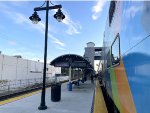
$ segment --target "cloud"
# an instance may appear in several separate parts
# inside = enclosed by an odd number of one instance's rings
[[[36,25],[31,22],[28,18],[28,17],[23,14],[19,12],[15,11],[12,9],[8,7],[4,4],[0,3],[0,6],[2,6],[1,12],[3,12],[5,14],[17,24],[20,24],[28,26],[37,30],[42,34],[45,34],[45,26],[44,22],[41,21],[37,24]],[[49,35],[49,37],[52,41],[54,43],[60,46],[65,46],[65,43],[64,43],[57,38],[51,35],[50,34],[50,33],[48,33]],[[51,31],[50,25],[49,24],[49,32],[52,32]]]
[[[16,41],[8,41],[8,44],[13,46],[17,45]]]
[[[63,50],[67,50],[61,47],[57,47],[57,49],[65,51]]]
[[[17,46],[17,48],[13,48],[9,49],[11,48],[7,49],[7,47],[4,52],[5,54],[12,55],[19,55],[28,56],[26,57],[30,58],[37,56],[32,52],[28,52],[30,51],[23,47],[18,48]]]
[[[132,6],[130,7],[124,12],[126,16],[128,19],[133,18],[134,18],[137,13],[138,12],[142,10],[141,4],[140,6]]]
[[[40,56],[33,52],[23,47],[17,48],[19,47],[15,48],[7,48],[9,49],[6,48],[4,52],[3,50],[3,53],[10,56],[21,55],[23,59],[28,59],[36,61],[40,60],[38,61],[43,62],[44,62],[43,56]],[[50,58],[49,59],[48,57],[47,62],[49,62]]]
[[[57,38],[50,34],[48,34],[49,38],[51,38],[53,43],[55,43],[61,46],[65,46],[65,43],[62,42]]]
[[[74,22],[66,11],[64,11],[65,13],[65,18],[62,22],[69,27],[68,28],[66,31],[67,34],[71,35],[75,34],[79,34],[81,29],[82,29],[82,27],[80,23],[76,22]]]
[[[0,38],[7,41],[7,44],[11,45],[12,46],[18,45],[17,44],[17,42],[13,40],[11,40],[8,36],[8,35],[3,32],[0,33]]]
[[[25,0],[24,1],[22,0],[10,0],[9,3],[14,6],[17,7],[24,7],[25,8],[28,4],[29,6],[29,1]]]
[[[92,11],[93,13],[92,18],[93,20],[97,20],[99,18],[104,6],[106,2],[106,0],[98,0],[95,6],[92,7]]]
[[[65,19],[61,22],[64,23],[68,28],[65,32],[70,35],[77,34],[79,34],[81,29],[82,29],[82,27],[80,23],[78,22],[73,21],[73,20],[70,16],[68,12],[63,8],[62,12],[65,14]],[[54,14],[58,11],[57,10],[58,9],[53,10],[53,14]],[[53,1],[54,4],[59,4],[55,1]]]

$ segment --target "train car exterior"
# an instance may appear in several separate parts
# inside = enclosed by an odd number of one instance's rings
[[[103,57],[104,61],[103,62],[103,83],[108,95],[112,100],[114,104],[120,113],[150,113],[150,56],[150,2],[148,1],[111,1],[109,11],[107,22],[104,34],[103,47],[104,45]]]

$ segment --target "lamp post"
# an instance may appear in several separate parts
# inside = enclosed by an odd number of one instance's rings
[[[38,108],[39,110],[43,110],[47,109],[47,107],[45,103],[45,86],[46,76],[46,72],[47,56],[47,50],[48,34],[48,11],[54,9],[58,9],[58,10],[54,16],[54,18],[56,18],[58,22],[61,22],[65,17],[63,13],[61,11],[62,6],[61,5],[57,5],[49,6],[49,0],[45,1],[46,3],[46,7],[38,7],[34,8],[34,13],[28,18],[35,24],[37,24],[40,20],[41,22],[41,20],[38,15],[37,12],[37,11],[41,11],[46,10],[46,15],[45,30],[45,40],[44,55],[44,63],[43,78],[43,83],[41,97],[41,102],[39,107]]]

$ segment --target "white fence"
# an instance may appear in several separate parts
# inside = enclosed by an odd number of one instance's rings
[[[8,81],[1,81],[0,84],[0,96],[2,93],[2,95],[8,92],[16,91],[19,90],[24,89],[30,87],[30,88],[34,86],[35,84],[35,87],[38,87],[38,84],[41,84],[43,82],[43,78],[33,78],[35,79],[30,79],[18,80],[10,81],[12,80]],[[51,77],[47,77],[46,79],[46,83],[60,82],[63,81],[68,80],[68,76],[64,76],[55,78],[55,76]]]

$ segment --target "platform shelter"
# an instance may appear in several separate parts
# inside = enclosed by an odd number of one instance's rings
[[[50,62],[50,65],[52,65],[56,67],[62,67],[69,68],[69,77],[68,90],[71,91],[72,91],[72,83],[73,83],[71,79],[71,69],[74,68],[80,68],[84,70],[86,73],[87,71],[87,70],[91,73],[95,72],[94,71],[94,69],[90,62],[83,57],[79,55],[73,54],[64,54],[66,55],[62,55],[56,58]],[[86,75],[84,72],[84,74],[81,81],[84,82],[86,79]],[[78,78],[77,84],[79,84],[79,80],[80,81]]]

